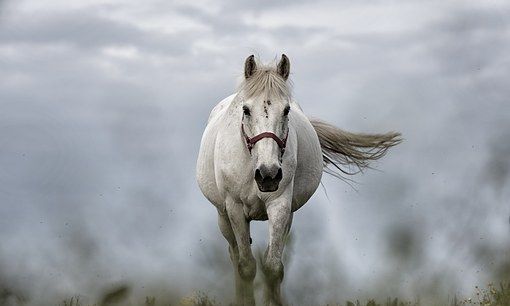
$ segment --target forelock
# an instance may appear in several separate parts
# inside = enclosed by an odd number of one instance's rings
[[[291,100],[291,89],[289,83],[282,78],[277,72],[276,68],[269,65],[265,65],[257,63],[257,68],[253,75],[248,78],[243,80],[239,87],[239,91],[242,92],[244,97],[247,98],[262,96],[266,99],[278,99]]]

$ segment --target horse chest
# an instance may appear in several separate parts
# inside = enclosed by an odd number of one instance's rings
[[[228,197],[234,198],[238,205],[242,205],[244,213],[247,219],[256,220],[267,220],[267,214],[265,202],[259,196],[260,193],[253,178],[253,170],[245,164],[241,164],[236,167],[227,167],[221,176],[221,178],[218,182],[218,187],[225,198]]]
[[[252,220],[267,220],[267,212],[266,207],[264,202],[257,197],[257,198],[252,199],[245,201],[242,202],[244,213],[247,219]]]

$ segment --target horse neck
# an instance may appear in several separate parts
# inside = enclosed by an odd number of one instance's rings
[[[227,108],[224,115],[222,119],[223,119],[224,122],[229,123],[226,125],[232,128],[238,128],[240,129],[241,120],[239,116],[239,114],[241,111],[242,97],[238,94],[237,94]]]

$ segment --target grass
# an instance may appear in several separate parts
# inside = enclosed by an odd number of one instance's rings
[[[502,283],[497,286],[490,284],[485,288],[475,287],[475,297],[461,299],[455,298],[451,301],[445,304],[436,304],[432,306],[473,306],[477,305],[482,306],[510,306],[510,283]],[[220,306],[220,304],[211,299],[202,293],[197,293],[193,297],[183,298],[180,302],[175,304],[165,303],[159,303],[156,297],[146,297],[145,300],[140,302],[139,306]],[[384,301],[377,301],[370,299],[362,301],[347,301],[343,303],[324,305],[322,306],[429,306],[416,301],[414,302],[404,301],[397,298],[389,298]],[[79,297],[72,297],[61,302],[58,306],[95,306],[118,305],[124,305],[121,300],[126,297],[124,293],[115,292],[112,294],[118,297],[111,299],[112,293],[106,294],[100,303],[92,305],[85,305],[81,303]]]

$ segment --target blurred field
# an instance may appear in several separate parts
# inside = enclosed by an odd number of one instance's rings
[[[347,301],[324,305],[316,305],[319,306],[427,306],[431,305],[436,306],[459,306],[463,305],[500,306],[510,306],[510,283],[502,283],[498,285],[489,284],[486,288],[475,288],[474,297],[462,298],[455,297],[444,303],[426,304],[419,301],[404,301],[397,298],[389,298],[384,301],[378,301],[371,299],[362,299],[354,301]],[[175,299],[171,297],[164,297],[159,299],[156,297],[145,297],[145,301],[139,301],[139,304],[128,303],[128,305],[153,306],[221,306],[221,304],[202,293],[196,293],[191,296],[183,298],[176,302],[167,302]],[[79,296],[70,298],[61,302],[58,306],[89,306],[126,305],[129,293],[129,289],[125,287],[121,287],[105,294],[99,303],[90,305],[81,303]]]

